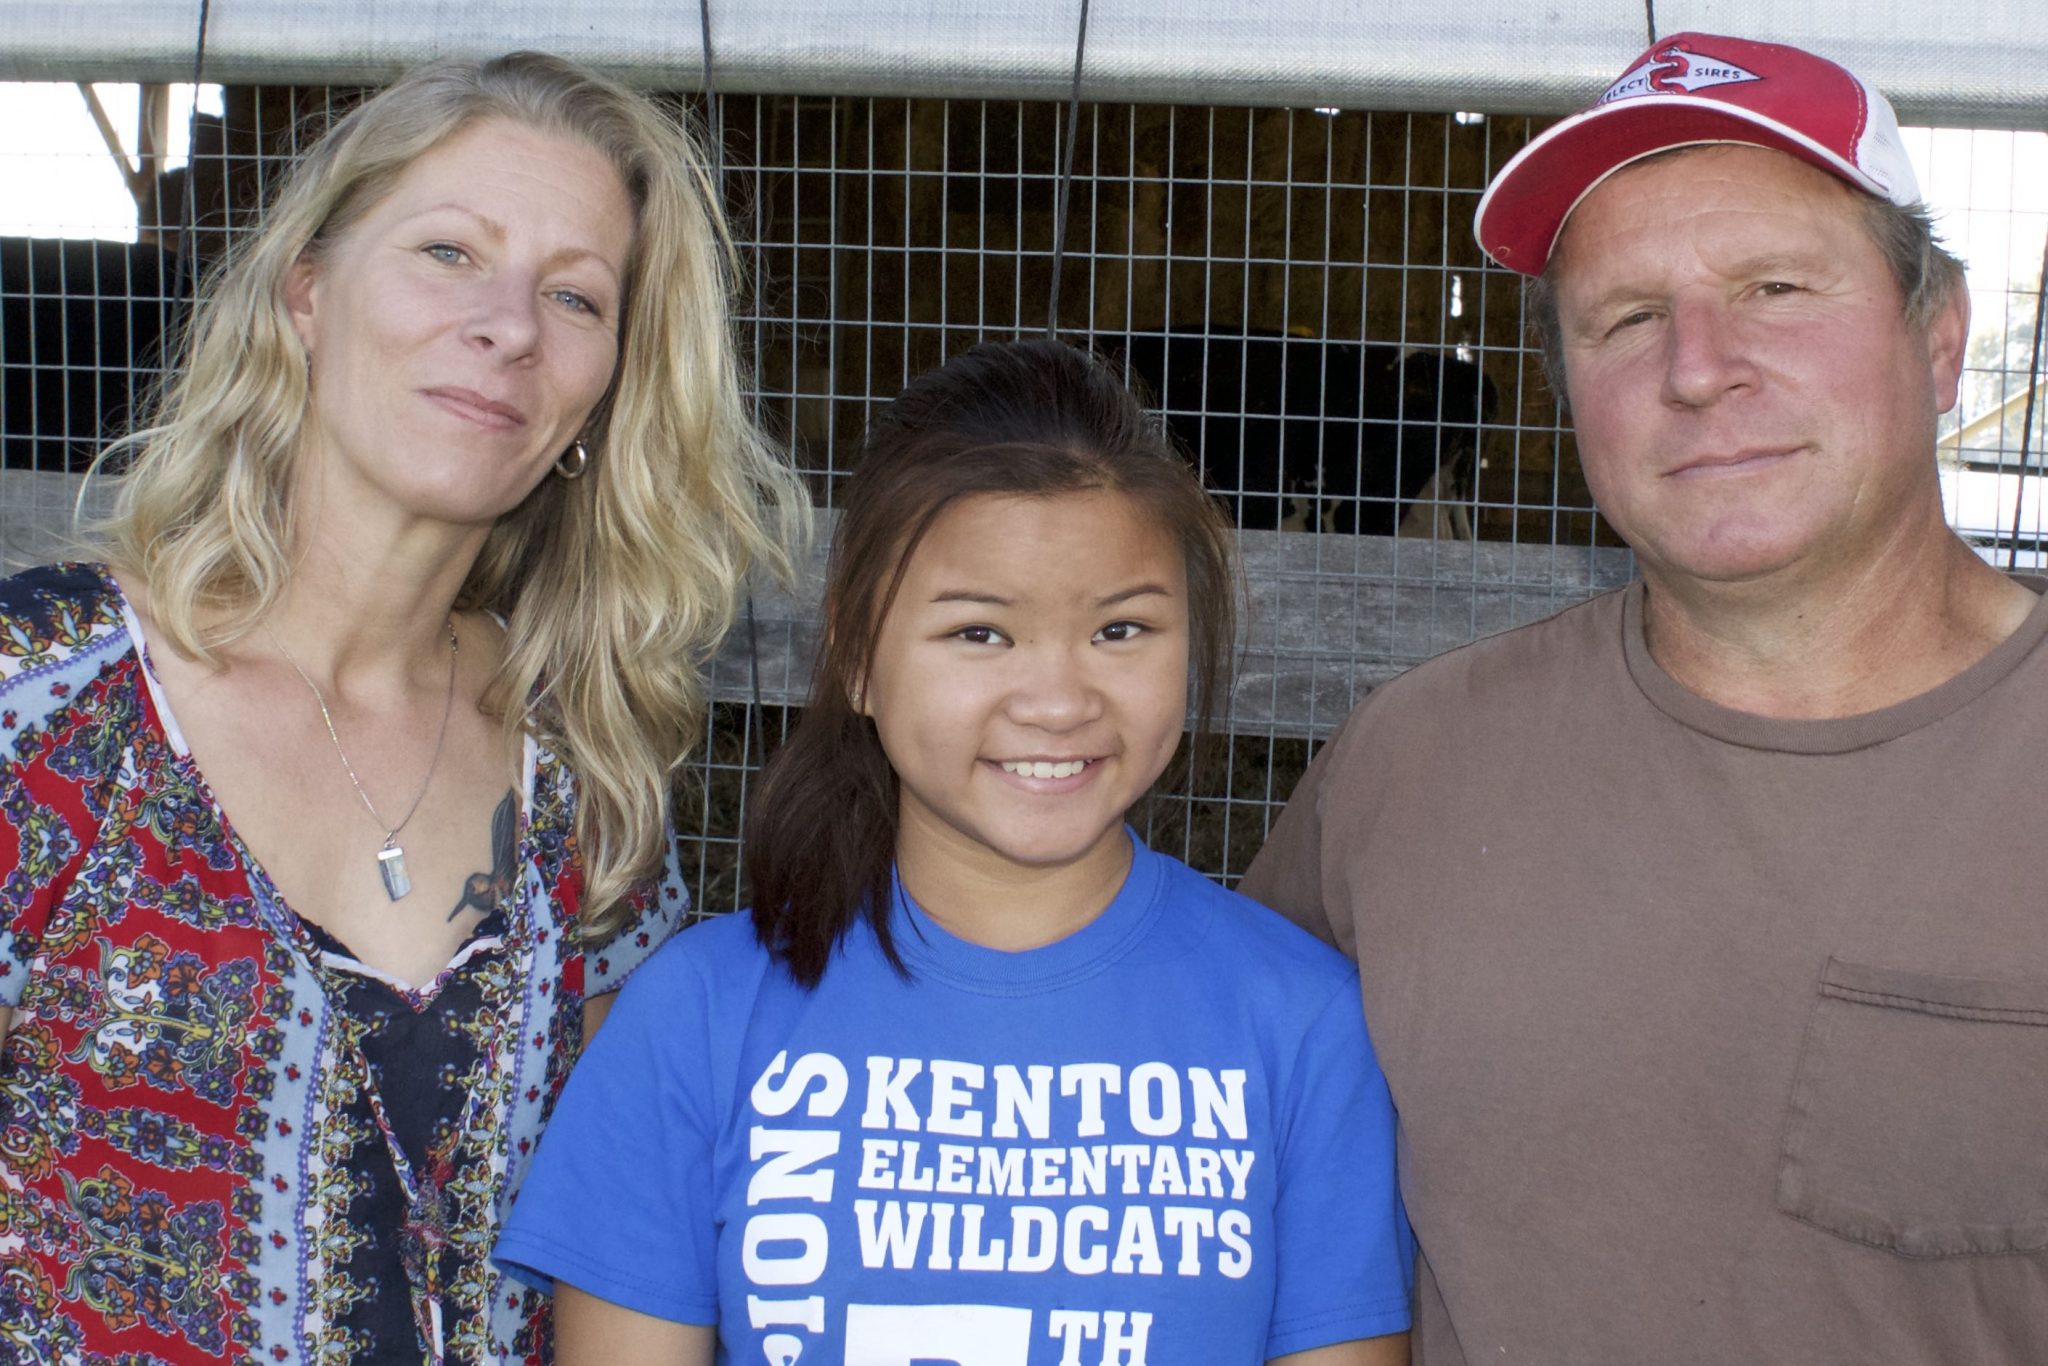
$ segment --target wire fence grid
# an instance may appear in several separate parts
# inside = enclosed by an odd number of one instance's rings
[[[1628,577],[1628,555],[1592,506],[1564,417],[1525,338],[1518,278],[1485,263],[1469,229],[1483,186],[1542,124],[1505,116],[1118,104],[1080,106],[1062,261],[1054,267],[1068,106],[1032,102],[729,95],[678,99],[719,132],[727,205],[748,273],[737,321],[761,421],[784,442],[828,510],[869,417],[913,376],[978,340],[1057,331],[1113,359],[1148,397],[1240,525],[1252,598],[1243,669],[1228,718],[1192,746],[1184,780],[1142,814],[1152,842],[1225,881],[1241,874],[1321,737],[1381,678],[1488,631],[1541,616]],[[22,220],[21,199],[0,239],[0,554],[40,548],[69,515],[74,479],[107,436],[123,430],[159,369],[193,275],[254,223],[283,166],[356,90],[229,86],[215,113],[193,115],[189,159],[159,171],[128,225]],[[2040,563],[2042,414],[2032,395],[2048,197],[2017,134],[1927,135],[1935,168],[1969,162],[1959,199],[1997,262],[1970,261],[1978,318],[1962,406],[1942,427],[1943,476],[1953,519],[1997,563]],[[702,911],[739,905],[738,832],[751,777],[794,719],[787,694],[754,705],[760,668],[800,679],[811,634],[797,620],[757,637],[782,658],[728,670],[683,784],[678,816]],[[0,148],[0,198],[54,158],[90,154]]]

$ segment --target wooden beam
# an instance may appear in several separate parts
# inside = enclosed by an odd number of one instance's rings
[[[1533,622],[1601,592],[1627,584],[1635,572],[1627,550],[1245,530],[1238,537],[1248,597],[1226,730],[1294,736],[1322,735],[1335,726],[1367,691],[1417,663],[1485,635]],[[754,596],[756,653],[743,618],[714,662],[713,693],[720,700],[798,706],[805,700],[818,639],[817,615],[833,513],[820,513],[821,535],[804,565],[797,593],[757,581]]]
[[[149,189],[149,184],[143,174],[132,165],[118,133],[92,86],[84,82],[78,82],[77,86],[132,198],[140,205]]]
[[[160,240],[162,216],[159,206],[159,191],[168,151],[170,87],[162,83],[141,86],[138,107],[138,167],[142,188],[135,193],[140,239],[153,242]]]
[[[1235,685],[1222,729],[1241,734],[1317,737],[1331,730],[1372,687],[1434,655],[1493,633],[1540,619],[1633,578],[1633,557],[1624,549],[1402,539],[1273,531],[1239,532],[1249,605],[1240,633]],[[807,698],[827,550],[836,512],[819,513],[820,535],[804,559],[796,592],[759,580],[754,591],[755,629],[751,638],[743,616],[713,662],[711,693],[720,702],[801,705]],[[79,476],[0,470],[0,552],[10,569],[61,554]],[[88,516],[106,511],[111,487],[101,480],[85,503]]]
[[[162,163],[168,149],[170,102],[170,86],[161,84],[141,85],[138,106],[138,146],[140,169],[144,175],[155,176],[163,171]]]
[[[2030,375],[2026,386],[2005,398],[2001,403],[1969,420],[1939,443],[1939,449],[1954,455],[1964,455],[1964,443],[1992,430],[2002,431],[2004,422],[2013,412],[2022,410],[2029,397],[2033,395],[2039,381]],[[1969,463],[1989,465],[1990,461]]]

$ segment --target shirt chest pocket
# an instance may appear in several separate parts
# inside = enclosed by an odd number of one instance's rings
[[[1786,1116],[1776,1192],[1780,1210],[1842,1237],[1910,1257],[2027,1253],[2048,1250],[2048,984],[1939,976],[1856,965],[1830,959],[1822,975]]]

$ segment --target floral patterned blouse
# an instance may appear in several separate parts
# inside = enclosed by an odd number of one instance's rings
[[[363,1345],[349,1323],[366,1297],[396,1290],[361,1283],[365,1241],[395,1236],[351,1216],[366,1153],[389,1160],[363,1100],[362,1049],[348,1046],[352,1018],[329,1000],[318,943],[278,897],[227,823],[161,703],[134,616],[102,567],[69,564],[0,580],[0,1002],[15,1012],[0,1058],[0,1360],[126,1366],[237,1362],[346,1363]],[[582,1040],[583,999],[615,989],[681,922],[687,903],[674,866],[637,901],[638,917],[602,950],[585,951],[573,934],[581,882],[573,841],[574,780],[544,747],[529,741],[516,864],[501,950],[477,959],[475,1029],[491,1041],[458,1085],[483,1100],[449,1183],[451,1254],[443,1317],[449,1363],[547,1362],[548,1301],[494,1270],[487,1252]]]

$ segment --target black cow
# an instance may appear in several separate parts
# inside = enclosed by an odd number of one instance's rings
[[[177,313],[173,259],[154,245],[87,240],[0,238],[0,460],[8,468],[83,470],[107,438],[124,433],[162,363],[162,344]]]
[[[1165,415],[1168,428],[1199,460],[1206,486],[1233,501],[1241,527],[1272,530],[1301,514],[1308,528],[1390,536],[1437,476],[1437,497],[1446,497],[1468,479],[1481,425],[1497,411],[1497,392],[1476,365],[1441,351],[1253,332],[1177,331],[1096,338],[1099,349],[1122,362]]]

